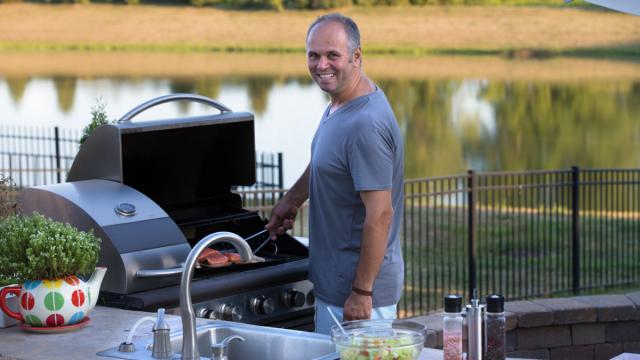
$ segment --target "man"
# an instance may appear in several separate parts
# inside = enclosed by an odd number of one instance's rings
[[[311,77],[323,91],[330,95],[331,101],[322,118],[311,145],[311,161],[305,172],[274,208],[267,227],[273,238],[292,227],[299,207],[309,198],[310,279],[313,283],[316,300],[316,332],[329,333],[332,321],[327,311],[328,305],[339,319],[350,320],[377,318],[395,318],[403,280],[403,262],[400,249],[399,234],[403,194],[403,147],[401,135],[393,112],[383,92],[363,73],[359,31],[354,21],[340,14],[328,14],[317,19],[309,28],[306,41],[307,61]]]

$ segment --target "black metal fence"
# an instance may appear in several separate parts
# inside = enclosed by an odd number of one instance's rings
[[[441,308],[443,295],[455,293],[468,297],[476,287],[480,295],[499,292],[511,300],[560,294],[572,294],[588,289],[640,283],[640,169],[580,169],[575,167],[567,170],[476,173],[405,181],[405,193],[402,241],[405,263],[405,280],[403,296],[399,305],[400,316],[421,315]],[[76,152],[79,133],[58,129],[30,129],[0,126],[0,173],[12,178],[17,187],[54,183],[63,180]],[[235,189],[243,196],[243,207],[258,211],[266,218],[273,205],[282,195],[282,154],[257,156],[258,188]],[[305,204],[298,217],[294,235],[307,236],[307,213]]]
[[[482,294],[501,293],[511,300],[525,298],[577,293],[585,289],[633,284],[640,281],[640,170],[583,170],[575,167],[569,170],[486,173],[469,172],[464,175],[407,181],[405,185],[405,211],[403,231],[403,246],[405,257],[405,290],[400,306],[401,315],[407,316],[424,314],[442,307],[442,297],[448,293],[457,293],[468,297],[474,287]]]
[[[79,149],[80,131],[75,129],[26,127],[22,126],[5,126],[0,126],[0,174],[9,177],[17,188],[58,183],[65,181],[69,169]],[[256,154],[256,185],[242,189],[283,189],[283,153],[269,154]]]
[[[79,148],[78,143],[80,132],[76,130],[62,129],[58,127],[48,128],[42,128],[0,125],[0,174],[10,177],[17,188],[63,182],[66,177],[67,172]]]
[[[441,309],[443,295],[455,293],[468,297],[474,287],[482,294],[501,293],[510,300],[576,293],[586,289],[627,285],[640,282],[640,170],[613,170],[572,168],[567,170],[481,173],[470,171],[466,174],[405,181],[405,192],[402,242],[405,264],[405,280],[403,296],[399,305],[399,314],[404,317],[420,315]],[[265,218],[284,190],[274,190],[241,192],[245,207],[259,211]],[[308,236],[306,204],[300,211],[293,233],[302,236]]]

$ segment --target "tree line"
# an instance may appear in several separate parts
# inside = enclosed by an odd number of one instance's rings
[[[562,0],[34,0],[28,2],[45,3],[107,3],[132,5],[147,4],[162,4],[187,5],[199,7],[210,6],[232,9],[267,9],[280,11],[285,9],[298,10],[328,9],[351,6],[414,6],[437,5],[555,5],[559,6],[563,5]],[[0,3],[23,2],[25,0],[0,0]]]

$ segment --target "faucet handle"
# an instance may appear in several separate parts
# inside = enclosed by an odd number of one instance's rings
[[[171,358],[173,354],[171,347],[170,336],[170,329],[168,323],[165,321],[164,316],[165,308],[158,308],[157,318],[153,328],[153,337],[152,358],[165,359]]]
[[[155,332],[155,331],[162,330],[170,330],[170,328],[168,324],[165,320],[165,309],[160,307],[157,311],[157,317],[152,330]]]
[[[244,341],[244,338],[238,335],[233,335],[226,338],[219,343],[213,344],[211,346],[212,353],[211,356],[211,360],[228,360],[227,353],[227,349],[230,342],[234,340]]]

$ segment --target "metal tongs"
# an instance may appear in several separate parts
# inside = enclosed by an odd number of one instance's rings
[[[244,239],[247,241],[247,242],[269,231],[266,229],[264,229]],[[255,254],[270,241],[270,237],[266,237],[268,238],[262,242],[253,252]]]

